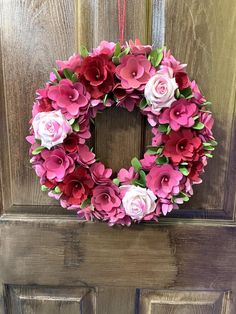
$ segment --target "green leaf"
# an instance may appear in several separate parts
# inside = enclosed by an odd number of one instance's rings
[[[183,166],[179,167],[179,171],[185,176],[188,176],[189,174],[189,172],[187,168],[185,167],[181,167]]]
[[[210,142],[212,146],[217,146],[218,144],[218,142],[214,140],[211,140]]]
[[[168,130],[169,124],[159,124],[158,129],[158,131],[162,133],[166,133]]]
[[[32,151],[32,155],[36,155],[40,153],[44,148],[45,150],[45,147],[43,146],[39,146],[37,147]]]
[[[108,94],[104,94],[106,95],[104,96],[103,101],[104,105],[106,105],[108,98]]]
[[[198,122],[195,123],[193,127],[193,129],[200,130],[201,130],[205,127],[203,123],[198,121]]]
[[[47,186],[45,185],[41,185],[41,191],[48,191],[49,190]]]
[[[70,70],[68,69],[64,69],[63,72],[65,77],[70,80],[72,81],[72,77],[74,73]]]
[[[73,83],[77,82],[78,80],[78,78],[75,72],[74,74],[73,74],[71,79]]]
[[[213,155],[209,153],[205,153],[205,156],[209,158],[213,158]]]
[[[178,198],[182,198],[184,202],[188,202],[189,200],[189,199],[188,195],[182,192],[181,192],[176,196],[175,195],[174,199]]]
[[[159,48],[152,50],[148,57],[148,58],[151,62],[154,67],[158,67],[158,66],[163,58],[163,48]]]
[[[140,162],[137,158],[138,157],[134,157],[131,161],[131,164],[134,168],[136,172],[139,172],[142,168],[142,166]]]
[[[86,207],[91,204],[91,198],[88,197],[85,201],[84,200],[80,206],[81,210],[82,209]]]
[[[145,186],[146,186],[146,175],[144,171],[142,170],[141,169],[139,173],[140,177],[138,181]]]
[[[78,123],[76,122],[72,125],[72,128],[75,132],[79,132],[80,131],[80,127]]]
[[[90,54],[89,53],[86,47],[82,45],[80,48],[80,53],[81,57],[85,58],[86,57]]]
[[[147,153],[151,155],[153,155],[157,154],[157,155],[162,153],[163,149],[163,147],[161,146],[149,146],[149,147],[146,152]]]
[[[52,68],[54,69],[52,70],[56,77],[59,82],[61,79],[62,79],[59,73],[58,74],[58,70],[56,68]]]
[[[118,56],[120,58],[126,55],[128,55],[128,54],[130,50],[130,48],[128,47],[124,49]]]
[[[175,96],[178,100],[180,97],[180,92],[178,88],[175,93]]]
[[[120,55],[121,51],[121,47],[120,42],[117,42],[115,46],[114,56],[117,57]]]
[[[120,182],[121,181],[117,178],[114,178],[113,181],[114,184],[118,186],[119,186]]]
[[[207,101],[203,103],[202,102],[201,106],[211,106],[213,104],[211,102]]]
[[[121,62],[120,61],[119,57],[115,56],[112,57],[112,62],[116,65],[117,65]]]
[[[68,121],[70,125],[74,125],[73,124],[75,121],[75,119],[73,118]]]
[[[180,91],[180,93],[183,97],[187,99],[192,98],[193,94],[192,96],[192,91],[191,87],[188,87]]]
[[[214,151],[215,149],[215,148],[211,146],[208,146],[204,148],[205,150],[210,151]]]
[[[53,189],[54,193],[59,194],[61,193],[61,191],[59,187],[60,186],[56,186],[54,190]]]
[[[196,120],[200,117],[197,115],[192,118],[195,120]]]
[[[179,165],[183,165],[184,166],[189,164],[187,162],[183,162]]]
[[[165,156],[160,156],[162,157],[158,157],[156,160],[156,162],[159,166],[160,165],[164,164],[169,163],[169,158]]]
[[[140,101],[139,106],[140,107],[138,108],[143,109],[147,106],[147,102],[146,98],[144,98]]]

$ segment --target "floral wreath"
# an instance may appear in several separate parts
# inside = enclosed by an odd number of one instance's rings
[[[191,185],[201,183],[200,176],[217,143],[212,135],[213,117],[208,108],[209,104],[202,95],[195,81],[190,80],[185,70],[186,66],[178,61],[165,48],[153,49],[150,45],[142,46],[139,40],[131,41],[125,44],[102,41],[98,47],[89,52],[85,47],[81,47],[80,54],[75,54],[66,61],[57,61],[58,69],[54,69],[48,81],[43,89],[38,89],[32,112],[30,135],[26,138],[31,145],[30,151],[31,163],[36,173],[40,178],[41,190],[48,191],[48,195],[60,201],[61,206],[77,212],[80,219],[105,221],[110,225],[118,224],[129,225],[133,222],[150,221],[158,221],[158,217],[166,214],[189,200],[193,193]],[[100,112],[111,106],[125,108],[131,113],[137,106],[152,127],[152,143],[147,149],[142,159],[133,158],[129,169],[120,169],[115,178],[112,174],[112,170],[96,159],[94,152],[85,143],[91,137],[90,122]]]

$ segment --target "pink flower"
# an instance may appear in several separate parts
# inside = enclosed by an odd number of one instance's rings
[[[72,129],[68,122],[63,115],[60,110],[55,111],[45,112],[39,112],[34,118],[32,124],[35,136],[35,139],[41,140],[41,145],[49,149],[54,146],[59,144],[63,142],[67,135],[71,133]]]
[[[204,139],[202,140],[206,141],[214,139],[212,131],[212,128],[214,124],[214,120],[212,116],[212,113],[205,112],[201,112],[200,114],[199,121],[203,123],[204,124],[204,128],[200,131],[200,136]]]
[[[89,205],[84,208],[79,208],[79,209],[78,208],[78,206],[72,206],[67,209],[70,209],[78,209],[78,210],[77,210],[77,214],[79,219],[86,219],[87,221],[91,221],[93,220],[93,216],[94,206],[91,204]]]
[[[79,142],[80,144],[84,144],[87,139],[90,139],[91,135],[90,130],[90,122],[88,116],[84,115],[80,115],[76,121],[76,122],[79,126],[79,132],[78,130],[77,135],[79,138]]]
[[[159,118],[159,122],[162,124],[170,124],[171,129],[175,130],[173,131],[177,131],[182,127],[188,127],[188,128],[193,126],[195,122],[193,118],[193,117],[197,112],[197,108],[196,104],[188,102],[186,99],[180,99],[172,103],[171,107],[164,110],[161,114]]]
[[[110,182],[110,178],[112,174],[112,169],[108,168],[106,169],[104,165],[100,162],[95,162],[90,168],[90,170],[92,178],[96,184],[105,184],[109,182]]]
[[[77,156],[76,154],[76,159],[79,164],[86,168],[90,167],[88,166],[95,162],[95,154],[91,151],[90,150],[88,146],[83,144],[84,145],[79,145],[78,152]]]
[[[172,72],[169,68],[169,72],[165,72],[159,71],[156,75],[152,76],[145,87],[145,89],[144,94],[147,100],[150,104],[152,113],[157,114],[158,114],[161,109],[166,107],[170,107],[173,102],[175,99],[175,91],[178,87]]]
[[[56,109],[60,109],[67,119],[76,118],[80,115],[86,113],[88,109],[90,96],[86,91],[85,87],[79,82],[74,84],[68,79],[62,79],[57,86],[51,86],[48,92],[48,96],[53,102],[53,107]]]
[[[145,216],[155,211],[156,207],[156,197],[151,190],[132,185],[125,185],[127,186],[123,186],[119,189],[124,190],[125,190],[125,193],[122,199],[122,204],[127,215],[131,217],[133,219],[138,221],[142,220]]]
[[[161,145],[163,141],[162,136],[163,138],[163,133],[159,132],[157,128],[152,128],[152,133],[154,136],[152,138],[152,146],[159,146]]]
[[[174,209],[178,209],[178,205],[172,203],[171,200],[161,198],[159,201],[159,203],[160,209],[164,216],[165,216]]]
[[[46,149],[41,152],[41,156],[43,160],[42,166],[45,172],[45,174],[46,178],[50,180],[54,179],[58,182],[62,181],[66,175],[74,171],[75,166],[73,160],[70,156],[66,155],[64,150],[60,148],[51,151],[47,150]]]
[[[171,52],[165,50],[164,52],[164,56],[161,63],[161,67],[163,66],[168,67],[172,69],[174,74],[178,73],[179,72],[183,72],[183,69],[187,66],[186,64],[182,64],[171,55]]]
[[[82,59],[80,55],[78,54],[73,54],[69,59],[65,61],[57,60],[56,63],[59,68],[59,70],[63,71],[64,69],[68,69],[72,71],[73,72],[78,72],[79,67],[80,68],[82,61]]]
[[[92,199],[92,203],[96,209],[97,211],[102,213],[105,219],[107,219],[117,214],[117,209],[120,205],[121,204],[121,200],[119,196],[119,189],[116,185],[110,184],[108,185],[100,185],[94,188],[93,193]]]
[[[150,61],[144,56],[142,55],[132,56],[134,55],[125,55],[127,56],[123,56],[120,60],[121,63],[116,67],[116,73],[117,77],[121,80],[121,86],[126,89],[132,88],[135,89],[140,89],[142,90],[149,79],[153,71]]]
[[[130,49],[131,54],[136,55],[141,55],[139,54],[143,55],[148,54],[151,52],[152,48],[150,45],[142,45],[140,40],[136,38],[134,43],[132,40],[129,40],[129,44],[127,45],[131,48]]]
[[[197,104],[201,104],[205,102],[206,102],[206,100],[201,93],[198,87],[198,86],[195,81],[192,81],[191,84],[191,86],[193,97],[191,100]]]
[[[144,158],[140,160],[140,162],[142,166],[143,169],[149,171],[155,164],[156,166],[156,157],[155,155],[151,155],[147,153],[145,153],[144,156]]]
[[[172,166],[168,164],[163,164],[165,165],[158,166],[154,166],[147,175],[146,178],[147,187],[151,189],[156,196],[160,197],[165,198],[169,196],[169,194],[170,194],[174,195],[179,193],[179,184],[183,176],[179,171],[175,170]]]
[[[102,54],[108,55],[110,58],[113,54],[115,49],[115,43],[113,42],[101,41],[101,42],[98,47],[93,49],[92,53],[89,55],[94,56]]]
[[[122,184],[131,184],[137,177],[137,173],[135,172],[133,167],[130,167],[129,170],[127,170],[124,168],[120,169],[120,171],[119,171],[117,176],[119,180]]]

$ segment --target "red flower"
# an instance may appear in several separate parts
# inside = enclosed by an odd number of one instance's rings
[[[197,183],[201,183],[202,181],[200,177],[200,176],[204,171],[204,166],[206,165],[206,161],[205,160],[205,165],[202,160],[198,160],[200,161],[194,161],[196,162],[189,163],[189,168],[188,166],[189,173],[188,177],[192,182]]]
[[[97,99],[103,96],[112,90],[114,83],[114,78],[115,66],[109,59],[107,55],[101,54],[93,57],[89,56],[85,58],[82,64],[79,75],[80,77],[80,81],[85,85],[87,89],[90,93],[93,98]]]
[[[171,131],[167,139],[164,150],[163,152],[165,156],[169,157],[174,163],[178,163],[182,161],[194,161],[198,160],[201,155],[203,155],[202,143],[199,137],[196,137],[194,133],[191,130],[187,129],[181,129],[183,130],[177,132],[173,131]]]
[[[89,173],[86,169],[82,167],[78,167],[75,171],[74,173],[67,175],[62,183],[59,183],[59,187],[63,194],[62,198],[64,198],[68,204],[73,205],[80,205],[91,193],[91,189],[93,188],[94,184],[94,183]]]
[[[79,137],[74,133],[73,133],[69,135],[64,139],[63,146],[66,151],[70,153],[73,153],[78,151],[79,139]]]
[[[191,83],[188,76],[185,72],[177,72],[175,75],[175,79],[177,83],[180,90],[186,89],[186,88],[190,87]]]

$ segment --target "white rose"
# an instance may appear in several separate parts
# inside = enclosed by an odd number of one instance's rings
[[[67,135],[72,132],[72,128],[60,110],[55,111],[45,112],[39,112],[34,118],[32,124],[34,131],[35,139],[41,140],[41,145],[49,149],[54,146],[63,142]]]
[[[161,109],[166,107],[170,107],[173,102],[174,100],[175,102],[175,91],[178,87],[174,77],[173,76],[172,69],[168,68],[165,67],[165,68],[157,72],[157,74],[151,77],[147,83],[145,87],[144,93],[145,97],[152,107],[152,112],[154,113],[158,113]]]
[[[146,215],[155,211],[156,207],[156,202],[155,202],[157,198],[151,190],[132,185],[125,185],[120,187],[120,189],[122,189],[126,190],[126,192],[122,200],[122,203],[125,211],[127,215],[129,215],[132,219],[136,220],[140,220]]]

